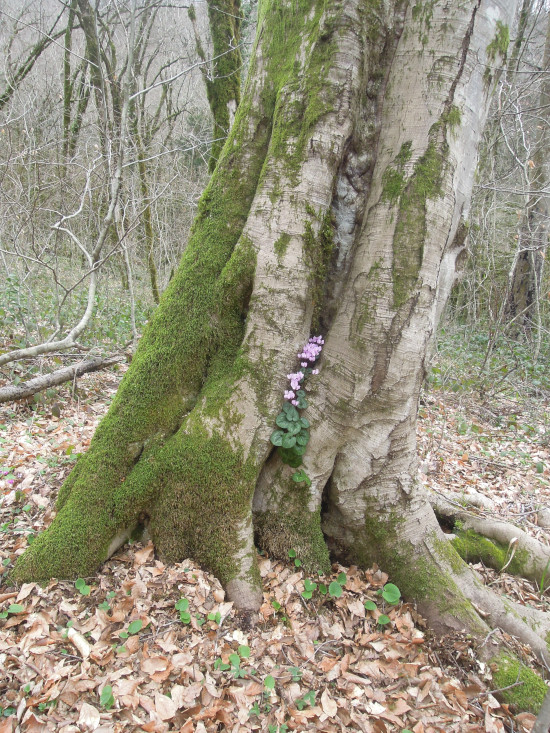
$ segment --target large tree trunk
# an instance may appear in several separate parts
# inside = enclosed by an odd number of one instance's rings
[[[513,3],[499,0],[420,4],[358,0],[264,0],[259,11],[258,38],[245,93],[217,168],[203,196],[188,247],[86,456],[82,457],[61,490],[56,519],[16,564],[16,579],[90,575],[139,522],[147,524],[159,553],[169,561],[192,555],[222,579],[231,598],[243,609],[257,609],[261,592],[253,540],[274,555],[285,556],[292,547],[309,568],[327,569],[330,552],[365,565],[376,559],[436,625],[486,635],[488,627],[473,604],[484,609],[491,621],[509,629],[518,615],[487,592],[443,536],[427,497],[416,481],[415,424],[428,344],[452,284],[456,258],[462,252],[478,143],[490,93],[485,67],[498,29],[512,21]],[[311,438],[303,462],[313,485],[297,484],[270,442],[288,373],[296,369],[298,351],[313,332],[326,335],[320,375],[309,379]],[[544,657],[547,621],[524,611],[523,637]]]

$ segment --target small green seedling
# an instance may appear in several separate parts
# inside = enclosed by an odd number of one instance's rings
[[[330,596],[334,598],[338,598],[342,596],[343,591],[343,587],[347,581],[347,577],[345,573],[341,572],[338,576],[336,580],[331,582],[328,588],[328,592]]]
[[[372,611],[376,610],[377,607],[375,603],[371,600],[367,600],[364,602],[364,606],[366,610]]]
[[[393,584],[389,583],[382,588],[377,591],[377,594],[382,596],[385,601],[391,605],[396,605],[400,602],[401,594],[399,588]]]
[[[300,559],[298,557],[297,559],[297,554],[295,550],[294,549],[290,549],[288,553],[289,557],[289,558],[294,560],[294,565],[297,567],[301,567],[302,564]]]
[[[207,617],[209,621],[212,621],[219,625],[221,621],[221,614],[218,610],[217,612],[210,612]]]
[[[128,633],[129,635],[133,635],[138,634],[141,630],[143,626],[143,622],[140,618],[131,622],[128,627]]]
[[[11,604],[8,609],[0,613],[0,618],[6,618],[10,615],[16,615],[25,611],[24,607],[20,604]]]
[[[386,615],[385,614],[381,614],[378,618],[376,623],[380,626],[384,626],[390,623],[391,623],[391,619]]]
[[[292,677],[292,681],[295,682],[300,682],[303,674],[303,671],[298,667],[290,667],[288,670]]]
[[[83,578],[78,578],[75,582],[75,586],[78,591],[79,591],[81,595],[87,596],[90,595],[91,590],[90,586],[88,586]]]
[[[107,710],[108,710],[114,705],[115,701],[114,697],[112,693],[112,686],[108,685],[105,685],[101,693],[100,698],[100,705]]]
[[[300,711],[304,709],[307,705],[312,706],[315,704],[315,690],[310,690],[310,691],[295,701],[296,706]]]
[[[316,583],[307,578],[304,581],[304,590],[301,594],[303,598],[307,600],[312,598],[313,591],[315,591],[318,587]]]
[[[191,620],[191,615],[188,611],[189,605],[189,601],[185,598],[181,598],[175,605],[175,609],[179,611],[180,615],[180,620],[185,624],[189,624]]]

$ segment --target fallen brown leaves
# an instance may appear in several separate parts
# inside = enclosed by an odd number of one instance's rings
[[[220,731],[362,731],[372,733],[409,730],[415,733],[505,731],[530,731],[534,718],[526,713],[515,717],[491,695],[484,665],[478,664],[468,641],[458,637],[433,644],[414,608],[406,604],[384,608],[377,592],[389,579],[382,569],[332,568],[347,575],[341,598],[313,594],[311,601],[303,598],[305,574],[295,566],[260,557],[265,599],[255,624],[249,629],[225,598],[219,583],[190,560],[167,567],[155,557],[153,546],[136,544],[121,551],[93,578],[86,578],[90,593],[82,594],[73,583],[52,581],[45,589],[33,583],[0,590],[0,611],[10,611],[0,623],[0,733],[47,731],[179,731],[189,733]],[[87,404],[64,399],[61,419],[35,414],[27,407],[3,408],[2,463],[6,472],[0,484],[0,556],[5,571],[51,517],[55,492],[77,452],[85,450],[113,385],[111,374],[83,378],[90,391]],[[460,492],[471,486],[488,495],[500,510],[523,515],[536,534],[542,531],[532,520],[548,480],[548,470],[537,473],[535,458],[549,464],[547,450],[538,442],[508,441],[506,456],[495,442],[481,441],[482,432],[466,436],[457,431],[456,406],[440,397],[423,407],[420,434],[425,479],[434,487]],[[175,605],[182,597],[188,600],[189,623],[183,623]],[[504,574],[499,580],[515,587],[520,598],[527,593],[524,585]],[[376,624],[381,611],[392,619],[386,628]],[[376,611],[366,611],[364,600],[375,600]],[[530,457],[515,461],[520,449]]]

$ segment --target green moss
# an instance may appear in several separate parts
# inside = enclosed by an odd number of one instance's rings
[[[509,27],[500,21],[497,21],[495,35],[493,39],[487,47],[487,56],[491,61],[495,61],[498,53],[503,59],[506,57],[510,41]]]
[[[426,236],[426,213],[427,201],[441,195],[441,186],[447,146],[445,142],[435,143],[442,123],[437,123],[432,128],[427,149],[415,164],[413,173],[401,195],[397,222],[394,235],[392,272],[394,303],[396,310],[410,298],[414,290],[423,258],[424,240]]]
[[[192,22],[195,22],[196,18],[196,13],[194,5],[190,5],[188,8],[188,16]]]
[[[206,430],[198,420],[191,420],[154,455],[150,467],[142,460],[129,481],[140,486],[164,488],[152,506],[149,530],[159,552],[169,563],[191,556],[214,573],[225,584],[234,577],[237,571],[233,557],[239,548],[238,527],[248,516],[258,470],[251,459],[245,461],[241,447],[232,444],[222,435]],[[132,500],[136,492],[130,484],[127,499],[120,490],[116,501],[124,513],[125,500]]]
[[[387,200],[392,204],[397,202],[404,190],[406,181],[404,173],[389,166],[384,173],[382,181],[383,182],[382,199]]]
[[[240,49],[240,31],[241,21],[240,0],[208,0],[209,21],[213,47],[213,72],[210,76],[202,66],[206,86],[207,96],[214,120],[213,140],[208,168],[213,171],[225,142],[230,126],[229,103],[239,104],[242,60]]]
[[[288,560],[288,550],[294,549],[306,572],[324,574],[330,572],[330,558],[321,527],[320,512],[311,512],[307,509],[309,497],[307,488],[299,486],[289,478],[292,471],[286,467],[281,470],[288,474],[287,488],[279,502],[279,510],[254,514],[254,524],[258,546],[267,551],[270,556],[282,560]]]
[[[488,539],[472,530],[465,530],[455,527],[456,538],[452,540],[452,545],[461,557],[467,562],[471,563],[482,562],[489,567],[499,571],[505,566],[509,558],[509,552],[507,546]],[[512,560],[506,569],[508,573],[523,576],[526,562],[530,559],[528,554],[525,550],[517,549]]]
[[[451,130],[456,127],[460,125],[461,119],[461,113],[458,107],[453,104],[449,108],[443,115],[442,120],[447,126]]]
[[[290,235],[287,233],[283,233],[277,240],[274,245],[274,250],[277,256],[279,261],[281,261],[285,254],[291,239]]]
[[[322,315],[325,292],[330,266],[335,249],[332,213],[328,210],[321,220],[317,235],[310,220],[305,222],[305,232],[303,236],[305,258],[310,266],[309,278],[309,295],[313,308],[311,327],[311,332],[319,332],[322,328]]]
[[[514,706],[517,711],[527,711],[537,715],[548,689],[546,683],[534,672],[523,664],[516,658],[505,653],[492,660],[491,665],[493,672],[493,687],[499,690],[498,696],[507,703]]]
[[[412,543],[402,539],[400,535],[400,526],[404,520],[396,510],[382,514],[375,506],[365,511],[365,532],[356,537],[352,559],[363,567],[369,567],[374,561],[389,574],[390,580],[399,587],[404,597],[435,604],[441,613],[450,613],[463,620],[466,626],[472,630],[478,628],[483,634],[486,630],[469,600],[464,596],[450,573],[439,568],[438,563],[443,567],[450,566],[453,573],[460,575],[466,567],[449,543],[440,540],[436,537],[431,538],[434,557],[419,553]]]
[[[394,204],[398,201],[405,188],[406,182],[406,177],[404,169],[405,164],[410,160],[412,153],[412,144],[409,140],[402,145],[400,151],[394,160],[392,165],[388,166],[382,177],[382,200],[387,200]]]
[[[263,3],[259,13],[258,27],[264,26],[263,32],[273,39],[267,63],[267,73],[272,85],[263,93],[270,96],[274,108],[272,136],[270,146],[269,167],[263,172],[274,180],[282,175],[293,184],[297,186],[301,164],[305,157],[313,129],[322,116],[333,110],[339,91],[334,84],[329,81],[328,76],[337,47],[335,41],[336,24],[329,8],[311,0],[295,0],[292,14],[276,0]],[[273,187],[272,195],[277,196],[277,186]]]

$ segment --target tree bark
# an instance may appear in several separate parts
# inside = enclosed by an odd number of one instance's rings
[[[478,145],[491,90],[484,64],[496,65],[490,49],[501,28],[511,22],[515,4],[501,0],[476,0],[453,4],[320,0],[264,1],[260,7],[257,39],[248,81],[232,129],[204,196],[183,259],[141,341],[106,418],[59,493],[57,517],[18,561],[13,575],[19,580],[91,574],[137,523],[147,524],[159,554],[169,562],[193,556],[222,580],[231,599],[242,609],[257,609],[262,598],[253,540],[274,556],[286,557],[292,547],[308,569],[328,569],[330,549],[337,557],[367,565],[378,562],[439,630],[460,629],[485,638],[490,623],[522,636],[544,660],[550,624],[543,613],[518,609],[494,596],[460,558],[441,531],[423,488],[418,484],[415,430],[419,392],[425,374],[428,345],[453,282],[455,262],[463,248]],[[316,332],[326,337],[320,375],[307,378],[311,439],[302,461],[312,486],[292,480],[293,472],[270,442],[288,373],[295,369],[300,348]]]

